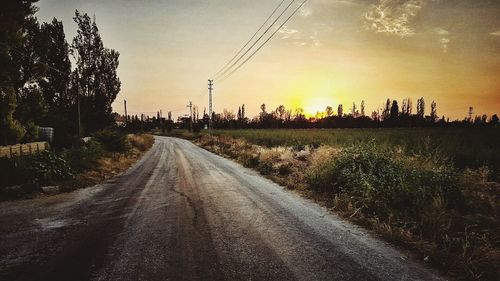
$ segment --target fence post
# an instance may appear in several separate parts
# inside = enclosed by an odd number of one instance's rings
[[[9,146],[9,157],[12,158],[12,154],[13,150],[12,152],[12,146]]]
[[[33,154],[32,153],[32,145],[30,144],[28,144],[29,150],[29,155]]]
[[[39,143],[36,144],[37,152],[38,154],[40,151],[39,147]]]
[[[20,144],[20,155],[21,157],[23,153],[22,150],[22,144]]]

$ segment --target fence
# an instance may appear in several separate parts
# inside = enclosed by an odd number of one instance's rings
[[[34,143],[19,144],[7,146],[0,146],[0,157],[7,157],[9,158],[15,156],[29,155],[33,154],[50,149],[50,146],[48,142],[32,142]]]

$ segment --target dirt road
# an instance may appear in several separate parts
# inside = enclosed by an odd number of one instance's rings
[[[389,246],[305,199],[285,190],[254,172],[199,148],[187,141],[173,138],[157,137],[155,144],[143,159],[125,173],[104,184],[71,193],[31,200],[0,203],[0,280],[288,280],[440,280],[433,272]]]

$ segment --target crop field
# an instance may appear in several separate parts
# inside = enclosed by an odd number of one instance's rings
[[[235,138],[242,138],[251,143],[268,147],[284,146],[299,147],[309,145],[313,146],[326,145],[337,147],[345,147],[355,144],[373,142],[378,146],[388,148],[402,149],[405,153],[423,155],[452,161],[458,169],[468,167],[474,168],[486,166],[497,172],[500,170],[500,130],[493,128],[412,128],[405,129],[395,128],[383,128],[381,129],[294,129],[230,130],[215,130],[214,134],[220,136],[227,136]]]

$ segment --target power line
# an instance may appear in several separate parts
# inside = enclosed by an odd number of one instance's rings
[[[293,12],[280,26],[280,27],[273,32],[270,37],[259,46],[251,55],[233,70],[226,75],[221,78],[218,82],[221,82],[225,80],[235,73],[238,70],[252,58],[264,45],[268,43],[281,28],[294,16],[297,12],[308,0],[304,0]]]
[[[288,5],[281,13],[271,24],[264,32],[241,56],[220,74],[213,78],[213,80],[216,80],[221,77],[225,75],[249,53],[252,49],[267,33],[274,25],[286,12],[295,1],[296,0],[292,0]]]
[[[283,4],[285,1],[286,0],[282,0],[281,2],[274,10],[266,20],[252,36],[238,52],[232,57],[230,61],[229,61],[214,75],[211,77],[217,77],[220,73],[224,71],[226,67],[234,61],[249,44],[263,28],[269,21],[272,17]]]

